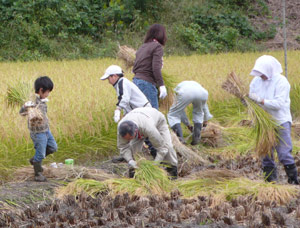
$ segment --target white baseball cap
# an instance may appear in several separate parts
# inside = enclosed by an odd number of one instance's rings
[[[122,67],[120,67],[116,65],[112,65],[110,66],[106,69],[105,74],[99,79],[103,80],[107,79],[110,76],[116,74],[123,74],[123,72],[121,68]]]

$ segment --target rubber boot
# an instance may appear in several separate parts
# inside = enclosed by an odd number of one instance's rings
[[[277,180],[277,168],[275,167],[265,166],[267,167],[263,167],[264,177],[265,175],[265,181],[270,182],[276,182]]]
[[[177,179],[178,175],[177,166],[172,165],[166,168],[166,169],[170,176],[170,179],[173,180]]]
[[[299,185],[297,170],[297,168],[295,164],[290,164],[292,165],[286,165],[284,166],[286,173],[288,177],[288,183],[290,184]]]
[[[148,137],[147,137],[144,142],[145,142],[146,146],[147,145],[151,155],[153,158],[154,160],[157,154],[157,151],[153,146],[151,142],[149,141]]]
[[[47,177],[43,176],[42,172],[43,174],[42,162],[38,162],[34,161],[33,163],[35,176],[35,181],[40,182],[44,182],[48,180],[45,178]]]
[[[112,161],[111,159],[112,163],[121,163],[126,161],[122,156],[119,156],[117,157],[112,158]]]
[[[128,174],[129,176],[129,178],[134,178],[135,173],[135,169],[133,168],[129,168]]]
[[[46,148],[46,152],[45,156],[47,157],[48,155],[52,154],[57,150],[53,150],[51,147],[47,146]]]
[[[174,132],[175,132],[181,143],[185,144],[186,143],[183,137],[183,134],[182,129],[180,123],[179,123],[175,124],[175,125],[171,127]]]
[[[191,145],[196,145],[200,143],[201,136],[201,132],[202,124],[200,123],[195,123],[194,126],[193,134],[192,139]]]
[[[34,157],[32,157],[29,161],[31,165],[34,165]]]

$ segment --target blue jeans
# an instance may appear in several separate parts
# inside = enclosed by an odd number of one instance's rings
[[[133,78],[133,83],[142,91],[149,101],[151,103],[152,107],[157,109],[157,111],[159,107],[158,102],[158,91],[156,87],[151,83],[141,79]]]
[[[41,162],[46,156],[46,152],[47,150],[47,155],[57,151],[57,145],[55,139],[49,129],[48,131],[40,133],[31,133],[30,136],[34,144],[35,151],[34,160],[34,161],[39,162]]]

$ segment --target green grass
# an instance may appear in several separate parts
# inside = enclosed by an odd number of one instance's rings
[[[300,84],[293,84],[292,83],[290,92],[291,106],[291,112],[294,119],[300,117]]]

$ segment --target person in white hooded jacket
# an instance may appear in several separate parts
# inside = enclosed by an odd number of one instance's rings
[[[114,113],[114,120],[116,123],[119,122],[121,115],[121,110],[124,109],[124,116],[132,110],[139,107],[152,107],[150,103],[144,94],[134,83],[123,77],[123,72],[120,66],[115,65],[111,65],[106,69],[105,73],[101,78],[102,81],[108,79],[109,83],[114,87],[117,93],[118,101],[116,105],[116,109]]]
[[[143,143],[147,137],[157,150],[157,152],[154,161],[169,165],[166,169],[173,178],[177,178],[177,166],[178,162],[176,153],[173,146],[169,129],[164,115],[155,108],[144,107],[146,108],[138,108],[133,110],[129,113],[119,122],[118,127],[118,133],[117,144],[120,151],[120,155],[128,162],[129,168],[129,177],[134,177],[134,169],[137,168],[137,164],[134,158],[134,153],[142,150]]]
[[[184,143],[183,135],[181,125],[181,121],[187,126],[189,130],[193,131],[193,136],[191,144],[196,146],[200,141],[201,131],[202,125],[204,128],[207,124],[207,121],[213,117],[210,112],[207,104],[208,96],[208,91],[195,81],[184,81],[179,83],[174,90],[175,94],[174,102],[169,111],[167,116],[168,120],[170,126],[177,135],[180,141]],[[185,112],[185,108],[192,103],[193,105],[193,119],[194,127],[191,126]]]
[[[280,74],[283,72],[281,65],[277,59],[272,56],[267,55],[263,55],[256,60],[254,67],[249,75],[255,76],[250,85],[249,97],[253,100],[260,104],[263,109],[268,112],[281,127],[279,130],[279,137],[277,145],[275,145],[279,161],[283,164],[288,178],[288,183],[293,184],[299,184],[297,170],[294,159],[292,155],[291,127],[292,119],[290,109],[290,99],[289,95],[290,91],[290,85],[286,77]],[[274,148],[270,156],[266,156],[262,161],[263,170],[267,181],[271,182],[277,180],[277,169],[273,157]]]

